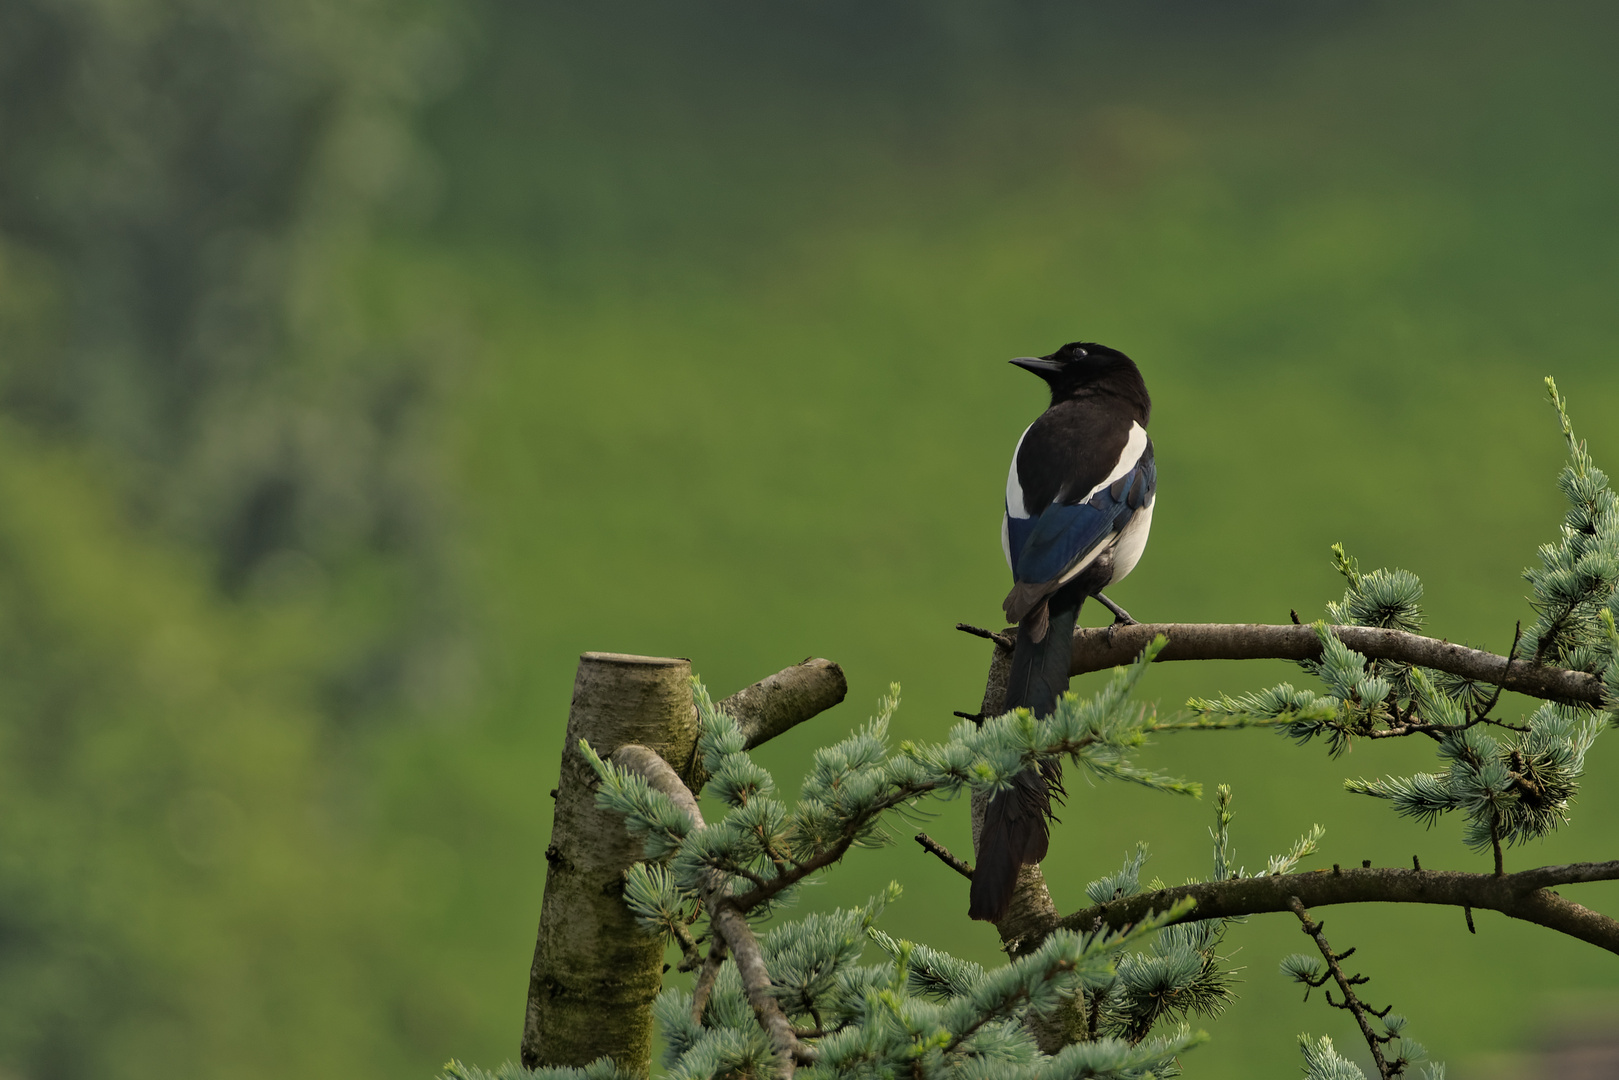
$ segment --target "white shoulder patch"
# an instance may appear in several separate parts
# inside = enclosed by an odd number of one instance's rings
[[[1090,490],[1078,503],[1086,502],[1134,468],[1146,449],[1148,438],[1145,429],[1137,422],[1133,422],[1124,447],[1117,462],[1106,478]]]
[[[1006,492],[1006,511],[1008,515],[1018,518],[1026,518],[1030,516],[1026,507],[1017,472],[1017,459],[1023,440],[1033,425],[1032,423],[1020,436],[1012,458],[1008,476]]]

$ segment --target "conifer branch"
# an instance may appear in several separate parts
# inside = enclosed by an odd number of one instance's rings
[[[669,797],[687,818],[693,828],[703,828],[705,824],[694,795],[669,763],[659,755],[645,747],[635,744],[626,744],[613,752],[610,759],[615,765],[639,775],[652,789]]]
[[[1061,929],[1094,932],[1105,927],[1119,930],[1188,897],[1198,906],[1180,921],[1228,918],[1288,911],[1292,897],[1311,908],[1348,903],[1421,903],[1495,910],[1510,917],[1534,923],[1619,954],[1619,922],[1552,893],[1551,887],[1581,882],[1619,880],[1619,860],[1550,866],[1504,875],[1391,868],[1340,869],[1195,883],[1098,904],[1054,921],[1045,932]]]
[[[772,990],[770,976],[758,941],[743,915],[730,900],[721,898],[711,909],[711,927],[723,936],[733,956],[749,1002],[759,1022],[769,1037],[776,1056],[776,1076],[782,1080],[790,1080],[798,1061],[812,1062],[816,1056],[814,1049],[800,1043]]]
[[[1313,626],[1249,624],[1139,624],[1080,630],[1075,634],[1071,675],[1106,670],[1133,661],[1156,636],[1164,635],[1169,641],[1154,661],[1182,660],[1251,659],[1319,660],[1323,646]],[[1329,628],[1345,645],[1369,658],[1390,660],[1445,672],[1543,699],[1602,706],[1602,682],[1599,675],[1533,664],[1406,631],[1373,627],[1339,625]]]
[[[794,862],[785,872],[773,878],[764,879],[754,875],[744,875],[755,884],[753,888],[732,898],[734,904],[744,911],[749,911],[795,885],[813,873],[837,862],[859,841],[871,823],[887,811],[906,804],[938,788],[939,784],[899,785],[885,795],[873,801],[863,813],[850,821],[833,842],[810,858]]]
[[[772,992],[769,975],[760,946],[735,899],[722,894],[724,874],[717,872],[708,875],[714,887],[705,891],[704,900],[710,912],[710,926],[715,935],[703,973],[706,977],[711,962],[716,972],[727,948],[733,956],[750,1004],[777,1054],[777,1076],[783,1080],[791,1080],[796,1062],[814,1060],[814,1050],[799,1043],[786,1016]],[[658,755],[642,746],[631,744],[619,748],[611,757],[612,764],[640,776],[652,789],[666,795],[687,818],[695,830],[706,826],[694,796],[672,767]],[[694,998],[693,1008],[698,1020],[714,979],[709,978],[701,999]]]
[[[1353,984],[1366,982],[1365,976],[1346,976],[1339,962],[1355,950],[1353,948],[1342,954],[1333,951],[1324,935],[1324,924],[1315,923],[1297,896],[1289,897],[1288,906],[1301,921],[1303,931],[1313,939],[1326,963],[1329,972],[1339,986],[1344,999],[1341,1003],[1333,1002],[1327,993],[1328,1003],[1352,1012],[1370,1049],[1376,1067],[1382,1080],[1388,1080],[1397,1074],[1386,1061],[1382,1052],[1382,1044],[1391,1040],[1393,1036],[1380,1036],[1373,1030],[1368,1016],[1386,1016],[1389,1010],[1385,1008],[1381,1015],[1365,1006],[1354,992]]]

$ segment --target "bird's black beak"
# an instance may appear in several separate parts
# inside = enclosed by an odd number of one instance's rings
[[[1038,375],[1044,379],[1048,379],[1062,371],[1063,365],[1055,361],[1043,358],[1033,357],[1019,357],[1008,361],[1013,365],[1017,366]]]

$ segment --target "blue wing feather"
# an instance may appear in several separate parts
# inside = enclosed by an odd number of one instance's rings
[[[1008,516],[1008,546],[1011,567],[1016,581],[1017,571],[1021,555],[1039,519],[1035,517],[1019,518]]]
[[[1084,503],[1073,505],[1051,503],[1035,518],[1008,518],[1008,536],[1014,579],[1020,582],[1043,582],[1055,580],[1093,550],[1119,533],[1155,491],[1156,471],[1150,448],[1139,463],[1117,481],[1100,491]]]

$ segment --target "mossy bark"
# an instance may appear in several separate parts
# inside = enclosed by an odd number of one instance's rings
[[[604,758],[623,745],[640,743],[680,770],[692,761],[698,727],[689,684],[690,661],[606,653],[585,653],[578,666],[557,790],[543,906],[531,975],[521,1054],[524,1066],[582,1066],[605,1055],[623,1070],[646,1074],[650,1067],[652,1028],[651,1004],[661,989],[664,950],[661,940],[638,929],[622,900],[623,872],[642,856],[640,842],[626,834],[621,816],[595,807],[595,775],[577,748],[582,737]]]

